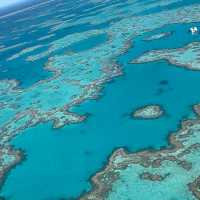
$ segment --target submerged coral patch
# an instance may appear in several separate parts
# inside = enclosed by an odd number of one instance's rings
[[[164,111],[161,106],[157,105],[147,105],[145,106],[135,110],[132,115],[133,118],[138,119],[155,119],[161,117],[164,113]]]
[[[200,70],[200,67],[199,62],[200,64],[199,53],[200,49],[199,42],[194,42],[182,48],[177,49],[173,49],[155,50],[151,51],[146,53],[138,58],[133,60],[132,63],[139,63],[150,62],[158,60],[164,59],[173,64],[177,66],[183,67],[187,69],[194,70]]]
[[[162,32],[164,33],[159,33],[148,37],[144,38],[144,41],[148,41],[161,39],[166,38],[172,35],[174,33],[170,32]]]

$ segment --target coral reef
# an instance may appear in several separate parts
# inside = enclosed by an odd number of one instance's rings
[[[112,156],[110,157],[108,165],[101,171],[92,178],[93,186],[93,190],[79,199],[83,200],[104,200],[121,199],[125,200],[132,199],[136,199],[141,200],[151,196],[153,200],[160,199],[168,200],[171,199],[185,199],[189,200],[200,199],[199,192],[199,178],[200,174],[199,165],[200,161],[199,157],[200,153],[200,125],[199,114],[197,119],[183,121],[180,128],[176,133],[172,133],[169,138],[169,147],[158,150],[145,150],[134,153],[127,153],[124,149],[120,149],[114,152]]]
[[[100,9],[96,12],[89,8],[78,17],[75,13],[65,14],[73,8],[64,5],[68,2],[59,2],[55,5],[53,10],[49,9],[45,9],[51,1],[46,2],[30,7],[28,11],[33,10],[37,8],[39,10],[37,16],[31,15],[26,16],[22,19],[16,19],[15,26],[9,28],[7,19],[16,13],[0,17],[1,21],[1,28],[2,32],[0,38],[1,47],[0,51],[2,59],[0,62],[0,66],[6,66],[16,59],[21,59],[21,62],[31,62],[37,65],[41,58],[46,59],[45,69],[53,72],[52,77],[45,80],[41,80],[29,87],[24,89],[19,87],[17,80],[0,80],[0,112],[1,116],[0,123],[0,149],[3,154],[7,155],[5,150],[7,149],[10,141],[14,136],[21,134],[23,130],[43,122],[53,121],[53,127],[58,128],[70,123],[76,123],[84,120],[87,116],[71,112],[72,108],[77,105],[88,99],[98,97],[100,90],[105,83],[113,78],[122,74],[121,68],[116,63],[116,58],[123,53],[129,48],[134,37],[172,23],[187,23],[199,21],[200,15],[200,5],[196,4],[174,9],[164,10],[157,13],[142,15],[142,12],[158,6],[165,6],[179,1],[176,0],[162,0],[158,2],[154,1],[148,4],[138,1],[116,2],[109,6],[104,6],[104,2],[97,4],[95,9]],[[69,54],[66,51],[69,46],[82,40],[101,34],[107,34],[109,39],[97,47],[77,53],[73,52]],[[182,50],[186,59],[179,57],[178,62],[186,64],[193,69],[197,69],[199,60],[196,58],[198,50],[198,43],[195,43]],[[61,32],[65,32],[67,27],[72,31],[55,39],[53,35]],[[81,32],[76,27],[87,24],[89,28]],[[10,163],[15,163],[19,160],[14,150],[9,152],[16,158]],[[45,38],[52,39],[45,44]],[[20,38],[26,38],[27,41],[20,41]],[[191,63],[190,56],[195,59]],[[27,35],[24,37],[26,32],[34,36]],[[41,34],[35,34],[39,32],[43,33],[43,38]],[[14,164],[8,165],[7,169]],[[7,171],[3,169],[2,174]],[[80,2],[79,6],[84,4]],[[37,45],[39,40],[40,46]]]
[[[148,41],[161,39],[166,38],[172,35],[172,32],[161,32],[163,33],[159,33],[145,38],[144,37],[144,41]]]
[[[164,110],[160,107],[162,106],[156,105],[147,105],[145,106],[144,106],[140,108],[135,110],[132,115],[134,117],[132,118],[139,119],[155,119],[160,117],[164,114]]]
[[[199,63],[199,50],[200,52],[199,42],[194,42],[182,48],[174,49],[154,50],[146,53],[141,56],[138,58],[133,60],[132,63],[141,63],[150,62],[158,60],[164,59],[173,64],[177,66],[183,67],[187,69],[194,70],[200,70]]]

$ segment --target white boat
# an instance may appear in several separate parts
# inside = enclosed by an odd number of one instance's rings
[[[198,29],[195,25],[195,27],[191,27],[190,30],[191,33],[194,34],[198,33]]]

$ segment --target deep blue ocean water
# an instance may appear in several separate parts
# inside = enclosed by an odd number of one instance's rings
[[[90,113],[88,119],[82,123],[65,127],[57,130],[53,129],[50,123],[37,126],[28,130],[22,135],[15,138],[12,143],[15,147],[24,149],[27,155],[26,160],[9,173],[7,180],[4,185],[1,194],[11,199],[22,200],[57,200],[63,197],[67,198],[79,196],[84,191],[90,189],[89,178],[104,166],[113,150],[119,147],[124,147],[130,151],[137,151],[147,147],[160,148],[167,145],[167,138],[169,133],[175,131],[178,127],[181,119],[191,114],[191,105],[198,102],[200,98],[197,94],[200,83],[200,72],[190,71],[170,64],[163,60],[145,64],[128,64],[132,59],[137,57],[146,51],[153,49],[181,47],[193,41],[198,41],[200,36],[191,36],[187,30],[192,24],[176,24],[163,27],[163,28],[138,37],[134,39],[133,46],[128,52],[118,58],[117,61],[123,69],[124,75],[116,78],[107,84],[103,88],[101,97],[96,100],[90,100],[72,109],[80,114]],[[157,120],[134,120],[130,117],[130,113],[136,108],[150,103],[159,104],[166,110],[166,115]],[[144,42],[144,37],[163,31],[174,31],[171,36],[159,40]],[[77,43],[74,49],[89,48],[91,45],[85,47],[83,43]],[[103,42],[96,40],[97,44]]]

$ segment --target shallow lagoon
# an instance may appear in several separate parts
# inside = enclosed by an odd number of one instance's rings
[[[146,64],[128,64],[133,58],[139,56],[145,51],[157,48],[173,48],[183,46],[190,42],[199,40],[198,36],[192,37],[187,31],[191,24],[187,25],[174,25],[163,27],[163,30],[157,30],[144,36],[140,36],[134,40],[133,47],[124,55],[118,59],[118,63],[122,65],[124,75],[119,77],[108,83],[102,91],[101,97],[96,100],[90,100],[72,110],[84,114],[89,113],[90,114],[87,120],[80,124],[72,125],[56,130],[51,128],[51,124],[43,124],[25,131],[26,133],[14,139],[12,143],[18,148],[24,149],[27,155],[27,159],[20,165],[10,173],[1,194],[16,200],[45,200],[58,199],[64,197],[77,197],[82,192],[90,188],[88,180],[96,171],[101,169],[105,164],[108,157],[114,149],[122,146],[132,151],[136,151],[147,147],[159,148],[167,144],[167,139],[168,133],[177,129],[180,120],[191,113],[191,105],[199,101],[196,91],[199,91],[200,77],[200,72],[186,70],[169,64],[164,61],[155,62]],[[166,115],[160,119],[152,120],[134,120],[129,117],[132,110],[145,104],[151,104],[153,103],[162,105],[166,111]],[[144,37],[163,31],[175,31],[170,37],[148,42],[143,41]],[[169,84],[162,85],[163,80]]]

